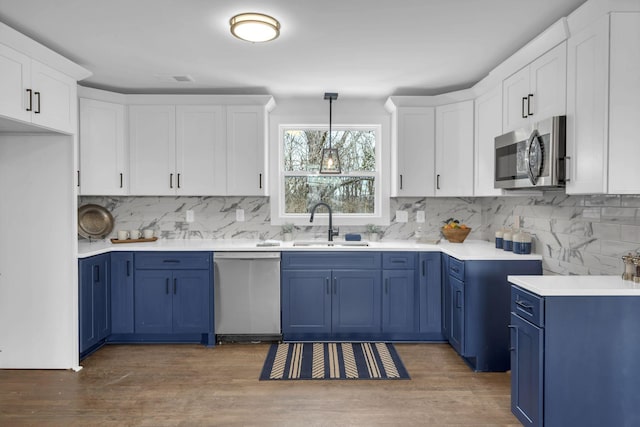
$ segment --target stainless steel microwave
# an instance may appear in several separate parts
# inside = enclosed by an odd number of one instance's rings
[[[533,124],[531,127],[510,132],[495,138],[495,188],[509,189],[542,188],[565,187],[566,128],[566,116],[556,116]]]

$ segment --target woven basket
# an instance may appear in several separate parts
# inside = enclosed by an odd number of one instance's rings
[[[448,228],[450,229],[441,228],[442,233],[447,240],[452,243],[462,243],[466,238],[471,231],[471,228],[465,228],[467,229],[459,228]]]

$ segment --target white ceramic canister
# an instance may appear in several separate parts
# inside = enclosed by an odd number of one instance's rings
[[[517,254],[530,254],[532,245],[531,240],[531,234],[524,232],[519,232],[513,235],[513,252]]]
[[[501,229],[500,229],[495,232],[495,247],[498,249],[502,249],[503,247],[503,239],[504,231]]]
[[[513,233],[511,229],[505,229],[503,233],[503,250],[508,251],[512,251],[513,249]]]

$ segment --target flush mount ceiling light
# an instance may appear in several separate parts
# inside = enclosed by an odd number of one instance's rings
[[[259,13],[243,13],[234,16],[229,20],[231,33],[236,37],[242,40],[253,42],[264,42],[273,40],[279,36],[280,28],[280,23],[274,17]]]
[[[328,134],[329,144],[329,149],[323,148],[320,169],[320,174],[341,174],[341,167],[338,153],[338,149],[332,148],[332,101],[338,99],[338,93],[324,93],[324,99],[329,101],[330,106],[329,111],[329,130]]]

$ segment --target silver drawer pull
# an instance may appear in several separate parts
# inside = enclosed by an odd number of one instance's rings
[[[526,310],[533,310],[533,305],[530,304],[522,300],[516,300],[515,303],[520,307]]]

